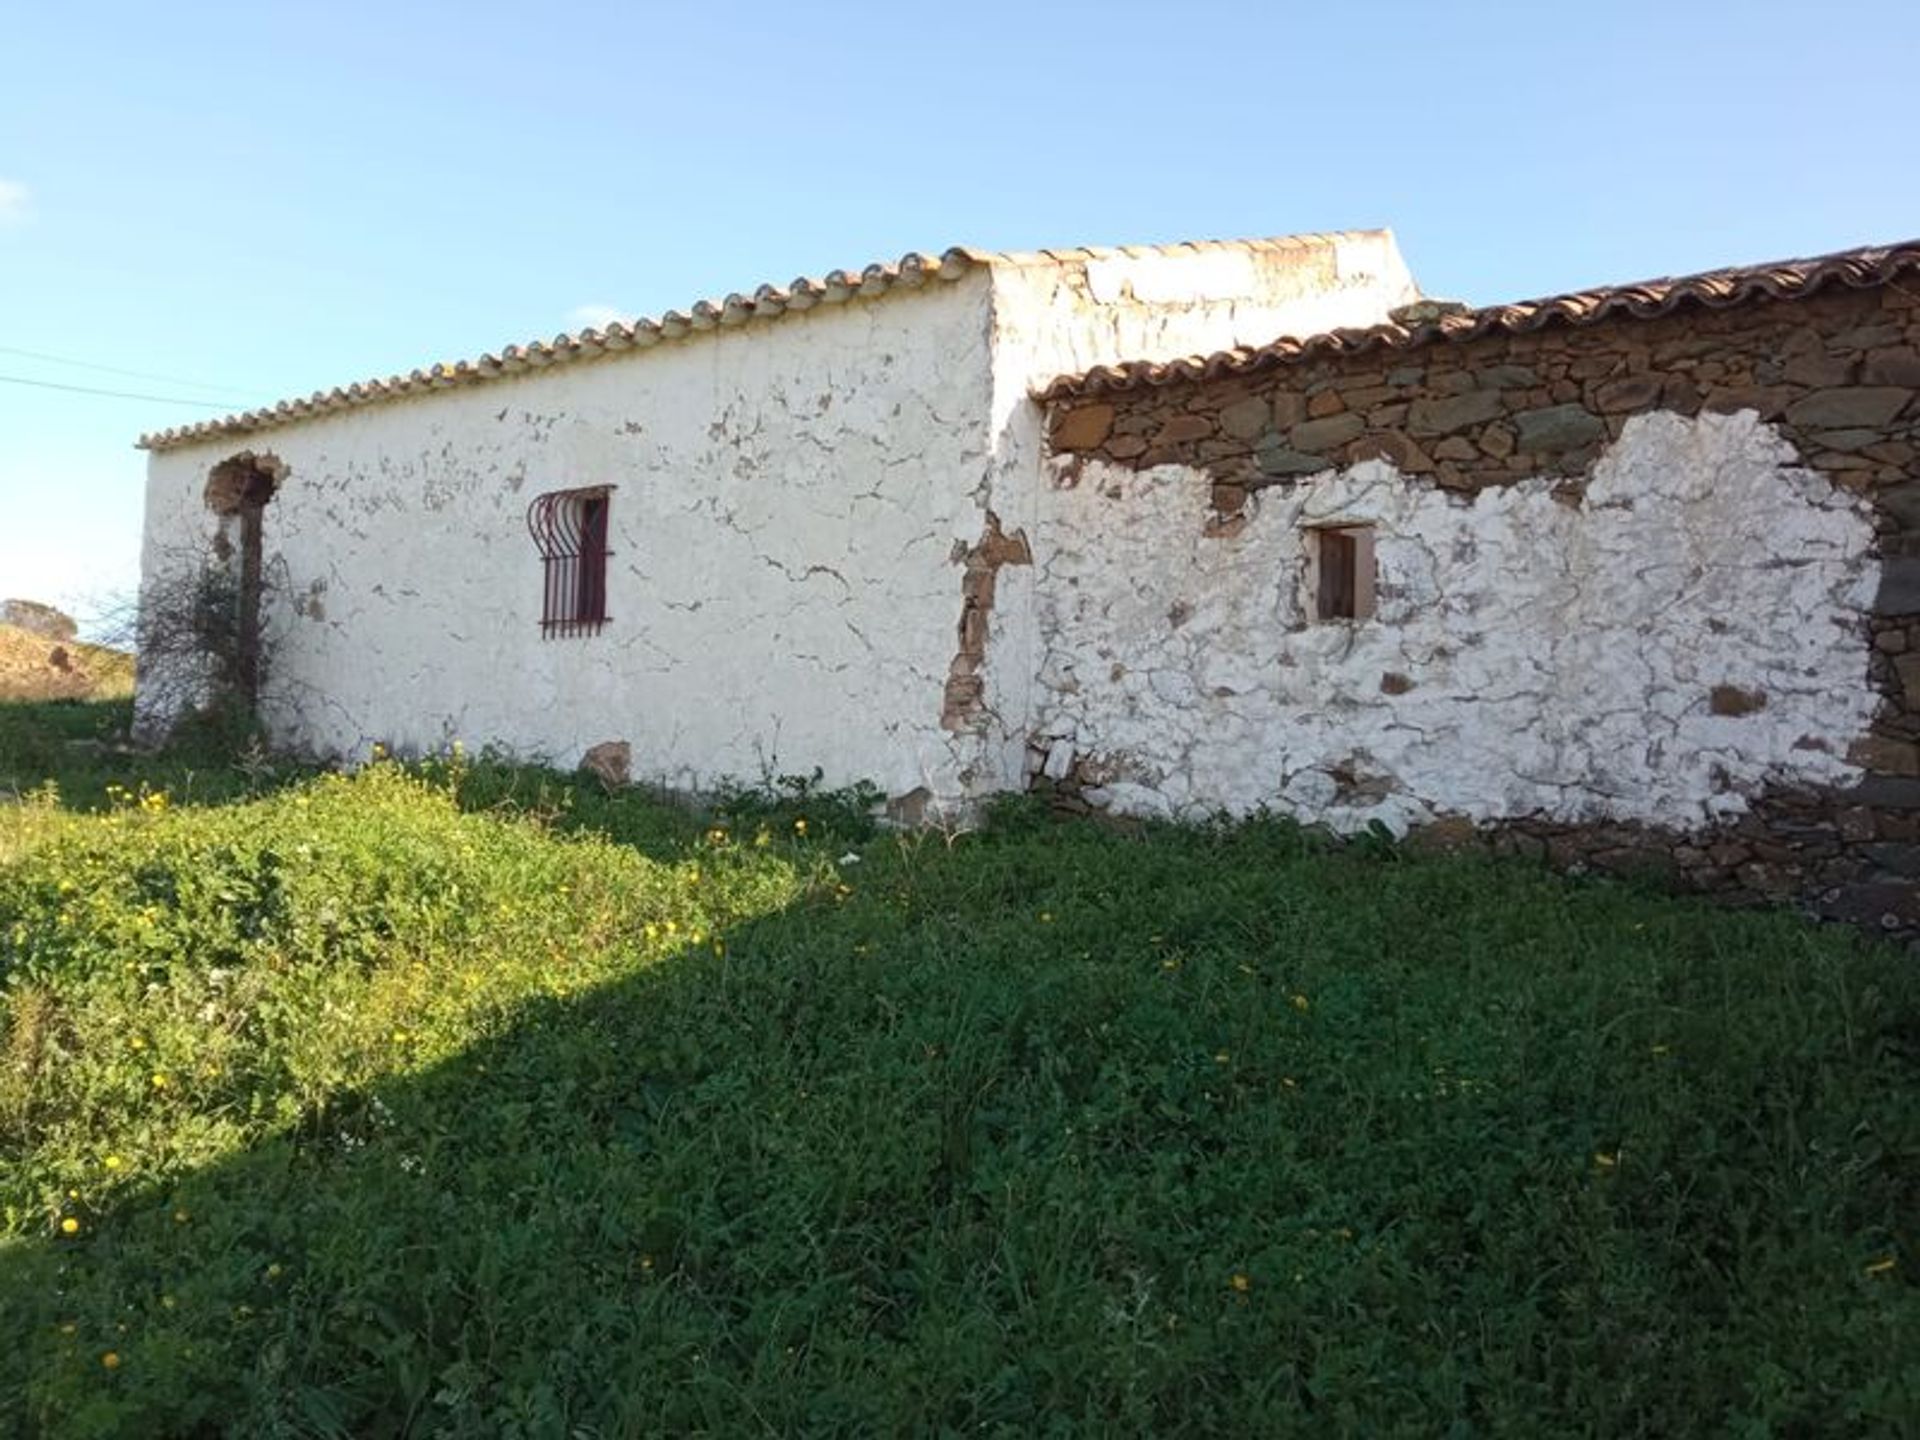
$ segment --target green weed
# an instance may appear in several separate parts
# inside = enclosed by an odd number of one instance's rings
[[[5,971],[0,1087],[0,1411],[28,1435],[624,1435],[642,1433],[1742,1434],[1901,1433],[1920,1423],[1920,1323],[1913,1218],[1920,1210],[1920,977],[1909,958],[1779,916],[1739,915],[1516,865],[1327,847],[1284,822],[1114,834],[1006,806],[997,828],[956,838],[866,833],[860,798],[768,794],[701,815],[571,778],[458,755],[340,775],[231,776],[197,805],[129,770],[82,775],[0,822],[0,965]]]

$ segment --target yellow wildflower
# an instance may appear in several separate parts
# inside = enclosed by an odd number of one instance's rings
[[[116,1352],[108,1351],[100,1358],[103,1367],[109,1370],[116,1370],[121,1364],[120,1356]]]
[[[110,1154],[104,1158],[104,1167],[110,1171],[116,1171],[122,1168],[124,1161],[116,1154]]]
[[[1243,1273],[1234,1273],[1230,1279],[1230,1285],[1233,1290],[1240,1293],[1245,1293],[1250,1290],[1251,1284],[1250,1277]]]
[[[81,1227],[79,1220],[70,1216],[62,1219],[60,1223],[61,1233],[68,1235],[73,1235],[78,1233]]]
[[[166,1089],[170,1083],[169,1077],[164,1072],[155,1072],[151,1078],[151,1084],[156,1089]]]

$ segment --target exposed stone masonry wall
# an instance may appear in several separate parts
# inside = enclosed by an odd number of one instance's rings
[[[972,547],[956,542],[952,559],[962,566],[962,600],[955,650],[943,693],[942,728],[960,733],[978,727],[984,709],[985,695],[981,671],[986,659],[989,621],[994,604],[999,569],[1005,565],[1030,565],[1033,557],[1024,531],[1017,530],[1010,536],[1003,533],[998,515],[989,509],[982,538]]]
[[[1746,812],[1703,831],[1672,831],[1641,824],[1567,824],[1517,818],[1486,826],[1445,819],[1414,838],[1429,844],[1481,843],[1544,855],[1562,866],[1661,871],[1686,884],[1740,897],[1796,901],[1823,913],[1891,930],[1920,934],[1920,399],[1920,294],[1898,282],[1874,289],[1596,324],[1326,356],[1246,375],[1134,388],[1055,402],[1048,420],[1059,483],[1069,487],[1092,461],[1133,470],[1183,465],[1212,485],[1205,534],[1227,545],[1246,527],[1254,495],[1378,458],[1410,480],[1467,498],[1484,489],[1555,476],[1554,499],[1580,512],[1594,463],[1636,415],[1754,412],[1791,442],[1801,462],[1870,503],[1882,578],[1865,624],[1872,637],[1867,681],[1880,698],[1872,729],[1844,757],[1862,769],[1858,782],[1839,789],[1775,789],[1754,797]],[[1067,773],[1035,752],[1036,786],[1071,797],[1082,777]],[[1713,713],[1733,716],[1765,706],[1764,694],[1714,693]]]

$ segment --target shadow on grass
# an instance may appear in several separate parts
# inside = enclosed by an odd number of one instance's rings
[[[291,1134],[97,1215],[79,1241],[18,1241],[0,1259],[6,1411],[46,1435],[285,1435],[757,1433],[1705,1433],[1767,1424],[1786,1434],[1893,1428],[1920,1416],[1920,1319],[1912,1279],[1920,981],[1899,958],[1774,917],[1733,916],[1602,885],[1571,886],[1522,867],[1324,855],[1281,826],[1155,834],[1140,841],[1052,827],[960,843],[876,841],[844,895],[831,889],[581,997],[527,1004],[504,1032],[434,1066],[341,1097]]]

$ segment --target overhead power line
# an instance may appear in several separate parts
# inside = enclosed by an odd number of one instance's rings
[[[157,381],[189,388],[223,392],[235,395],[265,398],[262,392],[192,380],[168,374],[130,369],[76,359],[51,353],[17,347],[0,345],[0,354],[11,355],[80,369],[132,378]]]
[[[0,383],[8,383],[82,394],[189,406],[224,411],[234,409],[232,402],[222,403],[177,397],[143,394],[101,388],[71,385],[23,377],[0,375]]]

